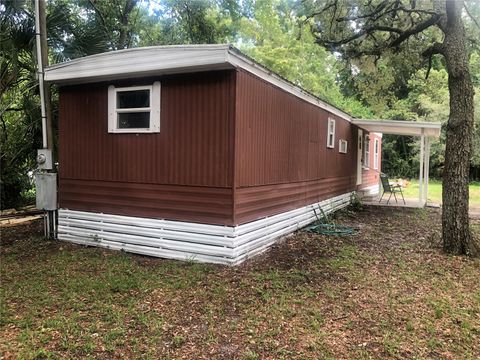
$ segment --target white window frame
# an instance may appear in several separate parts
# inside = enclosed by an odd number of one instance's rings
[[[379,166],[379,140],[380,139],[376,138],[374,140],[374,159],[373,166],[375,170],[378,170]]]
[[[329,118],[328,117],[327,132],[327,148],[334,148],[335,142],[335,127],[336,127],[335,123],[335,119]],[[333,124],[333,128],[331,131],[331,124]]]
[[[370,166],[370,137],[369,135],[365,135],[364,144],[364,167],[368,169]]]
[[[160,133],[160,105],[161,87],[160,82],[156,81],[151,85],[139,86],[121,87],[109,86],[108,91],[108,133]],[[129,108],[117,109],[117,92],[134,91],[138,90],[149,90],[150,94],[150,108]],[[150,119],[149,128],[130,128],[124,129],[118,127],[118,113],[128,113],[130,112],[148,112],[150,115]]]
[[[339,139],[339,152],[342,153],[346,154],[348,149],[348,144],[347,140],[341,139]],[[344,149],[341,148],[344,146]]]

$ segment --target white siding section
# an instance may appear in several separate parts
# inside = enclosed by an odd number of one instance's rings
[[[283,236],[291,233],[316,220],[314,209],[321,207],[325,213],[330,213],[346,206],[351,202],[352,193],[348,193],[301,208],[234,227],[183,222],[93,213],[63,209],[59,209],[58,239],[84,245],[101,247],[152,256],[182,260],[191,260],[203,262],[235,265],[265,250]]]

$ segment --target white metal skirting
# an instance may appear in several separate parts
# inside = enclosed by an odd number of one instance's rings
[[[59,214],[58,239],[84,245],[101,247],[152,256],[182,260],[191,260],[203,262],[236,265],[265,250],[281,237],[293,232],[307,225],[315,220],[314,208],[318,212],[319,207],[327,214],[338,210],[348,205],[351,201],[353,193],[347,193],[311,205],[237,226],[224,226],[124,216],[60,209]]]

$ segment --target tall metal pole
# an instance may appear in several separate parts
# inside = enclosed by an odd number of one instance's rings
[[[48,149],[47,126],[47,119],[45,101],[44,74],[42,50],[41,28],[40,24],[41,20],[40,12],[41,2],[40,0],[35,0],[35,21],[36,43],[37,63],[38,69],[37,71],[38,75],[40,95],[41,107],[42,131],[42,145],[44,149]]]
[[[46,6],[46,0],[39,0],[40,36],[41,41],[40,43],[41,47],[42,65],[42,78],[44,75],[44,68],[49,65],[47,35],[46,12],[45,4]],[[50,84],[47,82],[43,82],[44,92],[44,100],[45,104],[46,116],[47,148],[53,152],[54,144],[53,133],[52,118],[51,99]]]
[[[48,64],[48,52],[46,28],[46,17],[45,0],[35,0],[35,21],[36,43],[36,47],[38,70],[38,77],[41,106],[42,128],[42,148],[50,150],[50,157],[52,157],[53,147],[53,134],[51,110],[50,97],[50,88],[49,84],[44,82],[44,69]],[[46,223],[46,237],[51,238],[55,237],[56,212],[51,210],[47,210],[47,215],[45,219]],[[56,174],[52,173],[50,175],[56,179]],[[52,170],[52,167],[47,168]],[[52,163],[53,159],[49,162]],[[53,190],[56,192],[56,188]],[[38,183],[37,190],[38,192]]]

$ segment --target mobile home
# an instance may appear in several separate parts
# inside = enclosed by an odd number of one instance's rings
[[[136,48],[89,56],[49,67],[44,74],[46,80],[59,86],[60,99],[59,122],[59,216],[58,239],[160,257],[230,264],[237,264],[265,249],[279,238],[300,228],[315,220],[314,209],[321,207],[326,213],[348,206],[355,191],[378,192],[382,138],[380,134],[354,124],[352,117],[266,69],[233,47],[226,45],[191,45]]]

